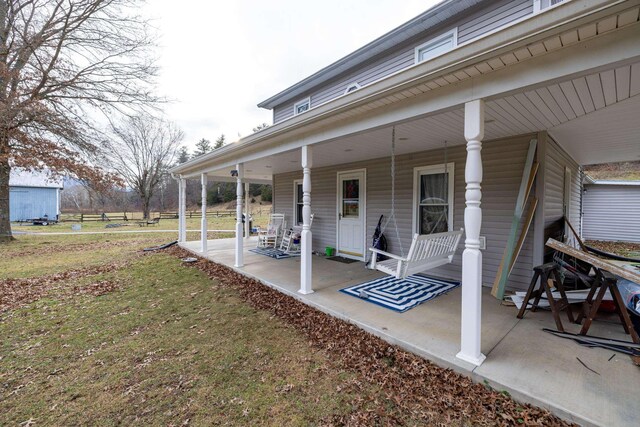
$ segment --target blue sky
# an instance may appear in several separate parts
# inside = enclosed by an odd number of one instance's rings
[[[224,133],[231,142],[249,134],[254,126],[263,122],[271,123],[271,112],[257,107],[257,103],[282,90],[419,14],[439,2],[434,0],[348,0],[324,0],[320,2],[285,0],[260,1],[252,0],[213,1],[209,0],[150,0],[147,5],[147,14],[152,17],[160,35],[158,42],[161,71],[158,88],[159,92],[175,101],[165,108],[168,118],[176,122],[185,132],[185,144],[191,147],[202,137],[213,140]]]

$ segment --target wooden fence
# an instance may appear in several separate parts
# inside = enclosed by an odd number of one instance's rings
[[[142,220],[142,215],[140,212],[132,213],[104,213],[100,214],[92,213],[61,214],[59,218],[59,222],[110,222],[115,221],[119,222],[136,221]],[[214,211],[207,211],[207,217],[213,217],[217,218],[228,217],[235,218],[236,210],[216,210]],[[178,219],[178,212],[156,212],[150,214],[150,218],[167,219]],[[262,216],[270,213],[270,208],[265,208],[256,209],[252,210],[251,216]],[[186,212],[186,218],[201,218],[202,214],[201,210],[191,210]]]

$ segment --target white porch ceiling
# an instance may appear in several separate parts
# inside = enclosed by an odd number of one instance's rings
[[[487,101],[486,108],[485,140],[489,140],[547,130],[553,138],[581,164],[587,164],[640,159],[640,61],[580,76]],[[449,146],[464,144],[464,111],[461,105],[456,109],[407,122],[396,124],[396,153],[401,154],[442,148],[446,140]],[[386,157],[390,156],[392,127],[385,127],[314,145],[314,168]],[[245,163],[246,176],[250,179],[269,180],[273,174],[301,170],[301,150],[294,150]],[[212,171],[210,175],[229,176],[229,170]]]
[[[552,128],[549,133],[579,163],[584,165],[588,164],[640,160],[640,96],[635,96],[626,100]]]

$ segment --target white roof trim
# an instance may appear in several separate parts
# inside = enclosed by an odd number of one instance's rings
[[[622,186],[640,186],[640,181],[636,180],[630,180],[626,181],[622,180],[592,180],[591,182],[587,182],[584,184],[589,185],[601,185]]]
[[[46,171],[29,171],[18,168],[13,168],[10,173],[9,186],[14,187],[50,188],[56,188],[63,189],[63,178],[60,176],[52,176],[50,172]]]

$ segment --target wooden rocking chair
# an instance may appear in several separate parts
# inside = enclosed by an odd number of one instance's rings
[[[373,248],[368,248],[373,254],[371,264],[371,269],[376,269],[387,274],[392,275],[399,279],[443,265],[451,263],[463,233],[463,228],[458,231],[455,231],[424,235],[415,234],[414,236],[407,256],[403,257]],[[390,258],[384,261],[377,261],[376,253]]]
[[[273,213],[270,217],[269,223],[265,230],[258,230],[258,248],[276,247],[280,238],[281,238],[286,225],[284,214]]]
[[[285,252],[289,254],[299,254],[301,250],[300,242],[295,243],[296,238],[298,241],[301,237],[302,229],[303,229],[302,225],[297,225],[292,227],[284,232],[282,240],[280,244],[280,250]],[[310,226],[313,222],[314,214],[311,214],[310,219]]]

